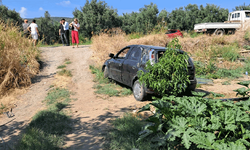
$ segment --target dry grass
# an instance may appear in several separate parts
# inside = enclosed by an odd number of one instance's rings
[[[98,62],[101,63],[107,59],[109,53],[116,53],[122,48],[128,45],[139,44],[146,45],[165,46],[170,40],[171,39],[167,38],[165,34],[155,34],[147,35],[141,38],[137,39],[131,39],[130,37],[120,30],[119,29],[116,33],[116,34],[105,33],[101,33],[92,37],[92,48],[94,52],[93,59]]]
[[[0,77],[0,95],[3,95],[7,90],[18,87],[23,87],[27,86],[31,84],[31,77],[38,73],[39,69],[39,64],[37,61],[37,59],[39,55],[38,49],[36,47],[32,46],[32,43],[27,39],[23,37],[22,38],[22,33],[19,32],[19,28],[13,25],[8,26],[2,22],[0,20]]]
[[[166,46],[170,40],[163,32],[159,34],[152,34],[144,36],[138,39],[130,39],[128,34],[127,36],[124,32],[120,31],[115,34],[111,34],[106,32],[92,37],[92,48],[94,52],[93,56],[94,60],[101,64],[108,58],[108,53],[116,53],[122,48],[128,45],[138,44],[147,45],[162,46]],[[227,45],[228,46],[235,44],[241,47],[245,44],[244,37],[245,31],[237,31],[234,35],[216,36],[202,35],[192,38],[187,35],[182,38],[178,38],[182,46],[184,51],[189,52],[196,60],[209,61],[212,54],[214,46],[220,46],[222,47]]]
[[[19,28],[13,25],[7,25],[0,21],[0,107],[0,114],[5,111],[9,109],[14,107],[18,96],[22,94],[26,91],[26,87],[31,84],[31,77],[38,73],[39,69],[39,64],[37,61],[38,55],[39,57],[39,52],[37,48],[33,46],[31,42],[27,38],[22,37],[22,33],[19,32]]]

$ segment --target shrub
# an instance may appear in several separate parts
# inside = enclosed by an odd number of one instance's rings
[[[206,64],[199,61],[194,61],[194,63],[196,71],[196,75],[206,75],[215,73],[217,69],[216,65],[211,61],[206,65]]]
[[[152,64],[149,60],[145,68],[148,72],[144,73],[146,72],[141,71],[137,74],[139,74],[139,80],[141,83],[145,83],[145,85],[151,88],[157,93],[162,94],[160,95],[165,95],[167,89],[167,94],[171,94],[176,95],[185,91],[188,83],[189,83],[188,75],[187,74],[188,56],[185,52],[182,53],[178,50],[182,48],[181,47],[178,42],[178,38],[174,38],[169,44],[163,56],[159,59],[158,63]]]
[[[250,50],[250,46],[249,45],[244,45],[243,48],[247,49],[245,50]]]

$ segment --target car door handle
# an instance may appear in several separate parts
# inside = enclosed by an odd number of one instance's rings
[[[120,66],[122,66],[121,62],[119,65]]]

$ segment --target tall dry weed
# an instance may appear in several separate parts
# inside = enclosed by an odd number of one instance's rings
[[[108,53],[116,53],[122,48],[128,45],[138,44],[147,45],[162,46],[166,46],[171,39],[169,38],[162,32],[158,34],[152,34],[144,36],[138,39],[130,39],[124,32],[120,31],[119,34],[102,33],[98,35],[93,36],[92,39],[93,43],[91,48],[93,49],[94,53],[94,59],[101,64],[108,58]],[[214,47],[219,46],[217,47],[229,45],[236,44],[241,47],[244,45],[244,31],[238,31],[233,35],[229,35],[219,36],[201,35],[193,38],[189,36],[184,36],[184,38],[179,38],[180,42],[182,46],[183,50],[191,54],[196,60],[209,61],[212,54],[211,54]]]
[[[103,32],[98,35],[94,35],[92,38],[92,44],[91,48],[92,48],[94,52],[93,57],[95,61],[101,64],[102,63],[108,58],[108,54],[111,53],[116,53],[122,48],[129,45],[139,44],[144,45],[164,46],[166,46],[166,44],[171,40],[164,34],[154,34],[143,36],[142,38],[136,39],[132,39],[122,31],[119,29],[114,29],[117,31],[107,32]]]
[[[31,84],[31,77],[38,73],[39,69],[39,64],[37,61],[38,55],[39,57],[39,52],[37,47],[33,46],[29,39],[22,37],[22,33],[20,31],[19,33],[19,28],[12,24],[13,25],[7,25],[0,21],[0,95],[2,95],[9,89],[18,87],[27,86]]]

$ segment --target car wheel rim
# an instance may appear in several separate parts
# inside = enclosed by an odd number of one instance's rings
[[[141,94],[141,88],[140,84],[137,83],[134,88],[134,96],[137,98],[139,98]]]

